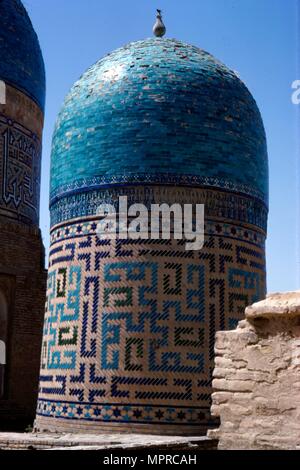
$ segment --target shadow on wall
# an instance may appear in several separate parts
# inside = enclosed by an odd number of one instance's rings
[[[2,399],[4,395],[5,391],[5,376],[6,354],[7,332],[8,315],[7,312],[8,311],[6,299],[4,295],[0,290],[0,399]]]

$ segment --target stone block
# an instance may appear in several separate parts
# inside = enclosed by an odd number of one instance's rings
[[[271,295],[264,301],[246,309],[247,320],[240,323],[235,331],[218,333],[216,343],[218,355],[216,361],[213,384],[215,391],[212,396],[212,409],[216,417],[220,417],[221,423],[220,427],[213,435],[218,436],[220,449],[297,449],[300,445],[300,379],[299,356],[300,333],[297,319],[300,315],[300,292]]]

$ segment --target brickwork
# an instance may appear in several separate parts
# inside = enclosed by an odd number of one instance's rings
[[[5,295],[7,300],[9,316],[8,329],[7,362],[5,378],[5,392],[3,398],[0,402],[0,427],[10,426],[20,428],[31,423],[33,419],[37,393],[39,360],[46,286],[46,272],[43,268],[44,258],[43,247],[39,230],[28,230],[21,225],[0,223],[0,248],[2,255],[0,267],[0,289]]]

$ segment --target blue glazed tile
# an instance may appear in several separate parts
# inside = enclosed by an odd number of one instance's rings
[[[44,64],[37,36],[26,11],[20,0],[0,0],[0,79],[22,91],[34,100],[44,111],[45,97],[45,71]]]
[[[53,140],[51,172],[51,200],[53,204],[71,192],[87,191],[105,185],[129,183],[149,183],[212,186],[216,188],[225,188],[256,197],[268,203],[268,165],[265,132],[257,105],[243,82],[230,70],[205,51],[172,39],[160,39],[154,38],[130,44],[111,53],[91,67],[75,84],[66,98],[57,122]]]

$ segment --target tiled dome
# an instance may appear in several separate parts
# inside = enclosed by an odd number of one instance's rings
[[[132,43],[108,55],[91,67],[74,85],[66,99],[56,125],[53,142],[51,178],[51,196],[52,202],[65,195],[82,190],[86,191],[107,185],[131,183],[159,183],[175,185],[208,186],[227,189],[257,197],[266,202],[268,197],[268,169],[265,133],[259,110],[252,96],[237,75],[205,51],[172,39],[153,38]]]
[[[0,79],[22,91],[37,102],[43,111],[45,100],[45,73],[44,64],[40,48],[38,39],[28,15],[23,5],[20,0],[0,0]]]

